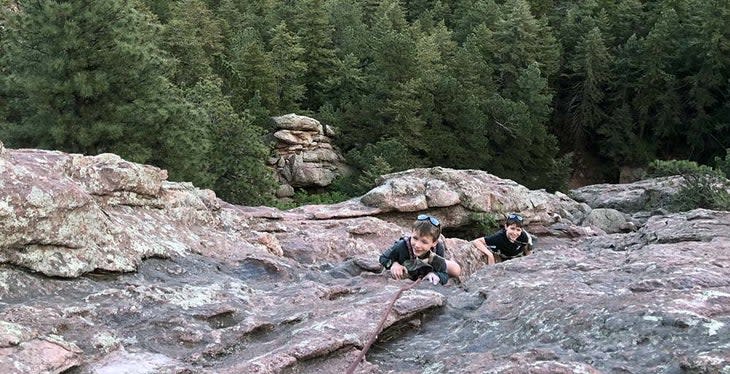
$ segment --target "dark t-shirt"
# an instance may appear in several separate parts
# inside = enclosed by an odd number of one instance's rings
[[[387,250],[379,257],[379,262],[387,269],[389,269],[394,261],[402,265],[405,265],[407,261],[412,259],[408,241],[410,240],[410,237],[403,237]],[[448,279],[444,254],[445,252],[443,243],[439,240],[435,249],[431,250],[435,255],[431,256],[427,252],[426,256],[421,256],[425,258],[431,257],[428,262],[433,268],[434,273],[438,276],[441,284],[447,283]]]
[[[518,256],[523,255],[529,241],[528,235],[524,229],[520,235],[514,243],[509,241],[505,230],[503,229],[490,236],[485,236],[484,239],[488,247],[494,252],[500,254],[503,259],[507,259]]]

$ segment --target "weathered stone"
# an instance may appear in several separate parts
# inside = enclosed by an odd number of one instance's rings
[[[137,352],[131,353],[121,349],[112,353],[99,362],[93,365],[89,368],[89,372],[95,374],[108,374],[129,373],[146,374],[169,373],[182,373],[186,371],[183,365],[179,362],[163,355],[149,352]]]
[[[562,214],[567,214],[577,224],[584,218],[587,206],[577,203],[563,194],[551,194],[542,190],[532,191],[510,180],[504,180],[482,171],[470,170],[456,170],[437,167],[428,169],[415,169],[382,176],[379,180],[379,185],[361,197],[361,201],[364,205],[378,208],[385,212],[413,212],[436,208],[445,226],[454,227],[473,225],[475,218],[474,213],[491,213],[496,220],[503,220],[508,212],[519,212],[524,215],[530,225],[550,225],[556,222]]]
[[[668,205],[667,204],[678,190],[682,180],[681,176],[654,178],[627,184],[601,184],[591,185],[571,190],[568,195],[579,202],[584,202],[593,208],[609,208],[618,210],[622,212],[631,214],[636,212],[650,210]]]
[[[288,130],[279,130],[274,133],[274,137],[278,140],[288,144],[299,144],[306,141],[299,136],[295,135],[292,131]]]
[[[325,148],[319,148],[314,150],[302,152],[302,158],[304,162],[315,162],[319,163],[326,162],[332,163],[340,161],[342,157],[337,153],[331,149]]]
[[[275,192],[276,197],[281,198],[292,197],[295,195],[295,191],[293,187],[291,185],[287,184],[281,184],[277,189],[276,194]]]
[[[16,346],[22,342],[29,340],[35,336],[31,329],[21,325],[4,321],[0,321],[0,348]]]
[[[450,189],[446,183],[440,180],[431,180],[426,184],[425,193],[424,193],[429,207],[433,208],[442,207],[447,207],[459,204],[460,202],[460,197],[458,192]]]
[[[310,131],[318,133],[323,133],[323,128],[319,121],[310,117],[302,116],[293,113],[285,115],[272,118],[278,127],[284,129],[293,130]]]
[[[0,348],[0,372],[7,373],[27,374],[44,373],[61,373],[72,367],[78,366],[81,362],[79,354],[81,352],[70,343],[60,342],[56,339],[34,339],[32,340],[23,342],[13,347]]]
[[[730,212],[699,210],[675,214],[657,211],[645,216],[637,232],[606,234],[597,228],[577,225],[591,209],[562,195],[530,190],[483,172],[442,169],[417,169],[387,176],[372,194],[331,205],[311,205],[285,211],[267,207],[242,207],[220,201],[212,191],[198,189],[188,183],[160,182],[160,190],[148,196],[142,178],[150,170],[106,156],[73,163],[79,156],[56,152],[6,149],[0,160],[3,199],[0,208],[0,372],[47,373],[222,373],[261,372],[344,373],[371,337],[378,338],[355,372],[532,373],[689,372],[724,373],[730,366],[730,333]],[[463,276],[443,286],[423,282],[394,299],[412,281],[392,279],[377,260],[379,255],[405,233],[419,212],[435,213],[450,229],[477,212],[501,217],[512,209],[524,214],[538,239],[534,254],[488,267],[467,238],[446,238],[446,257],[462,264]],[[89,178],[71,178],[82,163]]]
[[[583,221],[581,225],[588,226],[594,226],[609,234],[624,231],[624,229],[628,227],[628,223],[624,214],[614,209],[600,208],[592,210]]]
[[[151,166],[131,163],[114,154],[107,153],[94,156],[77,156],[72,158],[68,173],[72,178],[79,180],[88,193],[94,195],[104,195],[119,191],[129,191],[140,195],[157,196],[161,189],[162,182],[167,179],[167,171]]]
[[[290,184],[294,187],[317,186],[323,187],[329,185],[337,176],[336,172],[318,163],[302,162],[296,162],[293,167],[293,172]]]
[[[322,187],[330,185],[336,177],[348,174],[349,168],[344,162],[344,158],[331,143],[330,135],[334,134],[331,128],[325,135],[323,127],[317,120],[307,117],[291,114],[273,118],[278,130],[273,135],[278,142],[274,147],[277,161],[275,163],[270,161],[270,165],[274,165],[282,184],[297,187]],[[284,194],[281,198],[289,197]]]
[[[324,134],[329,137],[333,137],[337,135],[336,132],[337,132],[335,128],[329,125],[325,125],[324,130]]]

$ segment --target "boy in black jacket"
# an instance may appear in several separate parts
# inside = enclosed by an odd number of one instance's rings
[[[445,259],[445,244],[439,239],[441,235],[441,226],[438,219],[429,215],[419,215],[413,224],[411,236],[402,238],[380,256],[379,261],[390,273],[393,278],[400,279],[408,278],[412,280],[424,277],[434,285],[438,283],[446,284],[449,276],[460,276],[460,267],[456,262]]]
[[[473,240],[472,242],[480,251],[486,255],[488,264],[493,264],[514,258],[529,255],[532,250],[532,237],[523,229],[524,219],[521,215],[513,213],[508,215],[504,228],[494,234]]]

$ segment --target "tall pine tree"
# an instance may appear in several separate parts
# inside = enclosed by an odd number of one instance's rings
[[[169,80],[168,71],[173,66],[155,42],[160,28],[153,17],[134,6],[134,2],[118,0],[98,1],[20,1],[19,10],[5,13],[7,19],[2,62],[8,73],[1,81],[2,94],[8,98],[8,120],[11,124],[1,136],[14,146],[47,148],[89,154],[113,152],[133,161],[152,163],[168,169],[172,178],[204,183],[208,180],[205,156],[210,144],[205,128],[200,126],[201,113],[184,101],[182,94]]]

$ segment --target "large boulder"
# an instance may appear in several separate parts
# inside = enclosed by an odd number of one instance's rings
[[[276,128],[273,136],[276,142],[274,149],[275,156],[270,159],[269,163],[276,171],[281,185],[286,187],[278,189],[278,197],[288,197],[293,195],[294,188],[303,187],[322,187],[327,186],[337,177],[347,172],[347,167],[344,163],[344,158],[334,146],[331,139],[335,132],[331,127],[322,125],[318,120],[309,117],[293,114],[289,114],[273,118]]]
[[[565,219],[572,223],[578,224],[591,209],[586,205],[579,203],[560,193],[549,193],[543,190],[531,190],[509,179],[503,179],[483,171],[475,170],[458,170],[439,167],[414,169],[382,176],[378,181],[378,186],[362,196],[361,201],[366,206],[377,208],[380,212],[405,217],[412,220],[416,212],[427,211],[436,213],[446,226],[455,227],[473,225],[483,212],[488,214],[500,221],[507,212],[521,212],[531,226],[547,226]]]
[[[85,156],[51,151],[19,150],[8,152],[0,159],[1,186],[4,198],[0,205],[0,262],[12,264],[43,273],[50,276],[73,277],[96,270],[115,271],[135,271],[143,258],[181,255],[188,251],[211,253],[217,251],[224,253],[231,248],[246,248],[253,253],[266,252],[242,241],[237,243],[232,242],[225,233],[201,229],[205,226],[221,225],[217,211],[220,203],[211,191],[195,189],[190,183],[166,183],[166,172],[157,168],[127,162],[114,155]]]
[[[629,220],[628,220],[625,214],[614,209],[600,208],[592,210],[585,218],[582,223],[583,226],[594,226],[609,234],[632,230],[636,226]]]
[[[679,189],[683,180],[682,176],[673,176],[647,179],[632,183],[622,184],[599,184],[586,186],[569,191],[568,195],[579,202],[585,203],[592,208],[609,208],[630,214],[642,211],[649,211],[666,206],[673,196]]]

